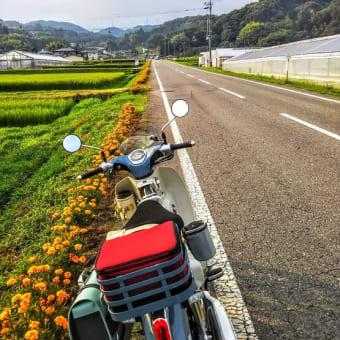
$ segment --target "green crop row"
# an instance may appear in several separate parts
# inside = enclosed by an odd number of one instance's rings
[[[78,67],[58,67],[38,69],[8,69],[0,70],[0,75],[5,74],[41,74],[70,73],[117,73],[122,72],[127,73],[131,72],[133,68],[129,67],[115,68],[89,67],[82,67],[84,68]]]
[[[56,119],[69,113],[74,103],[72,99],[56,99],[54,100],[11,100],[0,102],[0,127],[11,126],[24,126],[50,123]]]
[[[101,89],[106,88],[121,87],[127,79],[124,73],[114,73],[109,73],[59,73],[51,75],[49,74],[23,74],[25,75],[13,74],[9,75],[3,74],[0,75],[0,91],[24,91],[47,90],[62,90],[85,89]]]

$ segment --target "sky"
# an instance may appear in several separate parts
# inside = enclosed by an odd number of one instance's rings
[[[207,10],[203,10],[204,4],[204,0],[129,0],[0,0],[1,11],[0,12],[0,19],[7,20],[14,20],[24,23],[36,20],[49,20],[70,22],[91,30],[95,30],[112,26],[123,28],[133,27],[137,25],[156,24],[160,24],[168,20],[189,15],[207,14]],[[231,10],[240,8],[249,3],[257,1],[255,0],[213,0],[213,14],[220,14],[230,12]]]

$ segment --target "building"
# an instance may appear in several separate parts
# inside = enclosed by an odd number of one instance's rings
[[[248,52],[251,50],[247,50],[243,48],[218,48],[216,49],[211,51],[212,63],[212,67],[221,68],[222,68],[222,64],[224,61],[243,54]],[[199,61],[199,66],[203,66],[207,67],[210,66],[209,63],[209,52],[202,52]]]
[[[78,52],[74,49],[70,47],[65,47],[67,48],[62,48],[54,50],[53,53],[53,54],[57,56],[64,57],[75,56],[77,53]]]
[[[277,77],[278,78],[304,80],[310,80],[317,83],[340,86],[340,34],[338,35],[300,41],[267,48],[258,49],[233,58],[223,62],[223,69],[235,72]]]
[[[61,57],[48,55],[44,55],[33,53],[15,50],[3,54],[0,58],[0,69],[28,68],[37,68],[45,66],[68,65],[72,63],[72,62]]]

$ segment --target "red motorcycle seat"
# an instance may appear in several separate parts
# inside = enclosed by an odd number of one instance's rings
[[[176,256],[180,251],[180,245],[181,239],[177,228],[172,221],[168,221],[152,228],[143,230],[104,242],[97,257],[95,268],[100,276],[99,279],[104,280],[114,276],[121,275],[157,264],[168,260]]]

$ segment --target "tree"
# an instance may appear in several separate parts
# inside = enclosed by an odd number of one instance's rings
[[[251,22],[244,26],[240,32],[237,37],[236,42],[238,46],[256,46],[259,39],[262,37],[267,36],[264,33],[265,24],[264,23],[256,22]]]
[[[48,51],[52,51],[56,50],[60,48],[63,48],[65,46],[64,43],[57,41],[54,41],[50,42],[50,43],[46,45],[45,49]]]

